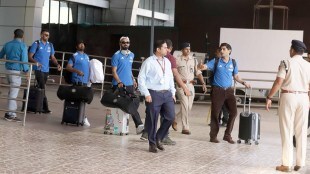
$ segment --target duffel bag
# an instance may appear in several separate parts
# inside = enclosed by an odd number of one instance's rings
[[[81,101],[89,104],[92,102],[94,93],[91,87],[83,86],[74,86],[76,85],[70,86],[60,85],[57,92],[57,95],[60,100],[75,101],[77,102]]]

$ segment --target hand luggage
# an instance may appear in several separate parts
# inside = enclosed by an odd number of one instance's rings
[[[77,86],[73,85],[73,86],[60,85],[57,92],[57,95],[60,100],[77,101],[77,102],[81,101],[89,104],[92,102],[93,98],[93,91],[91,87],[81,86]]]
[[[125,88],[121,88],[116,91],[117,92],[107,91],[105,92],[101,99],[101,103],[105,106],[107,107],[118,108],[127,113],[131,114],[135,113],[138,109],[140,103],[140,99],[136,96],[133,94],[128,93]]]
[[[252,112],[250,111],[251,99],[252,87],[250,91],[250,92],[248,108],[248,111],[246,111],[246,103],[244,103],[244,105],[243,112],[240,113],[239,128],[239,132],[238,136],[239,140],[236,142],[241,143],[241,140],[244,140],[246,144],[251,144],[251,140],[255,141],[256,146],[257,145],[259,144],[258,140],[260,139],[260,120],[261,118],[259,113]],[[245,94],[244,101],[246,101],[247,90],[246,88]]]
[[[63,115],[61,123],[62,124],[66,123],[66,126],[68,123],[72,124],[76,124],[77,126],[82,125],[82,126],[84,125],[85,111],[85,103],[83,102],[77,101],[79,102],[66,100],[64,102],[64,106]]]
[[[108,134],[121,135],[128,135],[129,133],[129,114],[124,112],[121,110],[117,108],[111,108],[106,110],[106,116],[104,130],[104,134]]]
[[[31,88],[30,86],[28,100],[27,111],[37,113],[37,112],[40,113],[43,111],[43,102],[45,90],[43,89],[38,88],[34,86],[32,86]],[[23,99],[26,99],[27,91],[27,89],[24,89]],[[25,108],[25,102],[23,102],[22,108],[22,112]]]

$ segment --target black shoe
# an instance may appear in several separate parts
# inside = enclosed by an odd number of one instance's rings
[[[156,153],[157,153],[157,150],[156,145],[152,144],[150,144],[149,147],[149,152]]]
[[[158,148],[160,150],[164,151],[165,150],[162,144],[158,139],[156,142],[157,149]]]
[[[41,113],[47,114],[51,114],[53,112],[49,110],[45,110]]]

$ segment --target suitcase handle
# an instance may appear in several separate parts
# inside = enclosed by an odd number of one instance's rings
[[[250,87],[249,101],[248,108],[248,112],[250,113],[251,98],[252,91],[252,87]],[[247,88],[245,87],[244,103],[243,112],[245,112],[246,108],[246,102]]]

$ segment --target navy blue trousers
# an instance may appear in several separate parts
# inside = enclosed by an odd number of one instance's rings
[[[172,93],[170,91],[164,92],[159,92],[151,90],[149,90],[152,98],[152,102],[150,103],[146,103],[146,119],[145,123],[147,132],[148,132],[148,136],[149,144],[156,144],[156,140],[160,141],[166,136],[171,125],[174,119],[175,115],[174,101],[172,97]],[[161,116],[163,117],[163,121],[158,130],[157,129],[158,118],[160,113],[165,113]]]

